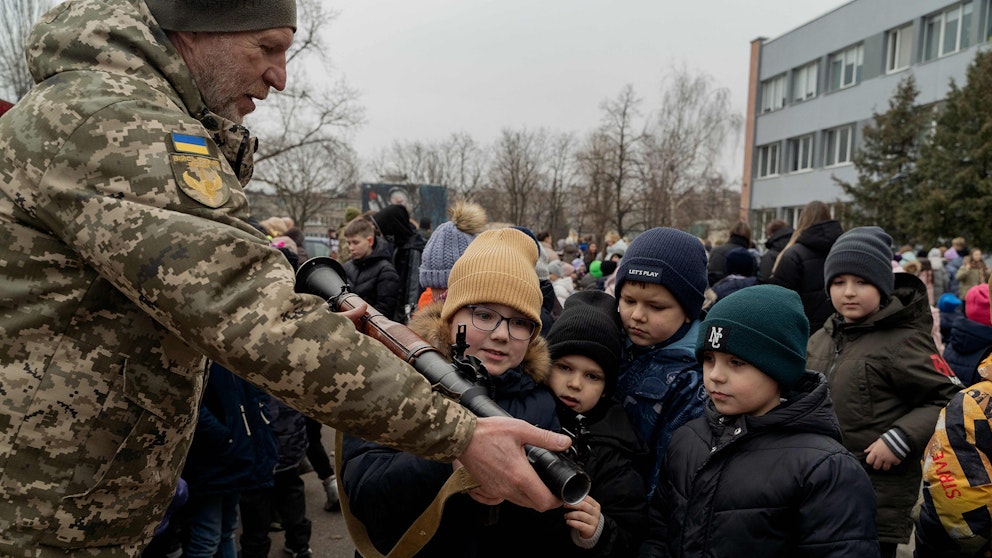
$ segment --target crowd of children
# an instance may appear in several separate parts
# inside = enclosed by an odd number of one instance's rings
[[[344,267],[351,289],[380,312],[400,320],[447,359],[458,353],[484,373],[475,379],[507,414],[574,438],[568,457],[589,475],[592,485],[586,498],[543,513],[487,497],[468,486],[446,497],[440,512],[433,501],[454,480],[464,480],[459,465],[434,462],[345,435],[339,473],[345,512],[367,534],[369,547],[356,543],[358,555],[386,554],[398,546],[419,556],[734,556],[895,557],[900,545],[915,544],[917,556],[992,556],[992,454],[992,382],[992,337],[987,266],[962,246],[961,271],[946,270],[942,253],[919,258],[893,251],[892,240],[880,227],[858,227],[833,237],[818,264],[830,313],[811,328],[809,294],[775,281],[774,261],[790,260],[803,244],[778,242],[774,257],[761,259],[739,225],[736,245],[721,252],[718,266],[698,237],[670,227],[654,227],[627,241],[614,234],[599,254],[593,242],[552,247],[548,233],[488,222],[482,206],[463,202],[451,209],[451,220],[438,226],[416,256],[419,288],[411,316],[397,311],[401,287],[392,244],[371,215],[356,215],[341,231],[350,253]],[[245,497],[254,531],[277,510],[291,523],[295,513],[280,506],[298,485],[277,473]],[[186,514],[177,511],[175,524],[182,527],[202,496],[194,483]],[[305,444],[275,469],[296,473]],[[310,522],[303,516],[308,534],[286,552],[306,556]],[[231,542],[229,517],[211,538]],[[790,228],[793,240],[824,219]],[[409,532],[432,521],[431,536]],[[292,240],[280,234],[277,248],[292,247]],[[320,478],[335,481],[332,468]]]

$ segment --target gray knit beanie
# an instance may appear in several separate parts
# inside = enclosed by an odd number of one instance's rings
[[[297,28],[296,7],[296,0],[145,0],[147,6],[161,27],[170,31],[197,32],[234,32],[251,31],[285,27]]]
[[[829,296],[831,282],[839,275],[850,274],[863,278],[878,289],[884,301],[892,296],[894,289],[894,276],[892,264],[892,239],[882,228],[875,226],[866,226],[851,229],[840,236],[831,247],[824,264],[825,290]]]
[[[481,233],[487,222],[486,212],[479,204],[460,202],[453,207],[450,212],[451,220],[441,224],[431,234],[424,248],[419,273],[420,284],[423,288],[438,289],[447,289],[450,270],[457,259],[461,256],[477,234]]]
[[[735,355],[774,379],[783,387],[790,388],[802,377],[806,368],[806,352],[809,333],[809,326],[800,297],[795,291],[776,285],[756,285],[738,290],[721,299],[710,308],[701,324],[695,348],[697,358],[701,357],[703,352],[709,350]]]

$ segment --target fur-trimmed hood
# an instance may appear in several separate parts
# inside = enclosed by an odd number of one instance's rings
[[[450,331],[450,327],[441,320],[441,310],[445,301],[437,301],[419,310],[409,324],[409,328],[431,345],[436,348],[447,358],[451,358],[451,346],[453,342]],[[542,336],[536,336],[529,344],[522,364],[514,368],[520,370],[532,378],[538,383],[545,384],[549,376],[551,361],[546,341]]]

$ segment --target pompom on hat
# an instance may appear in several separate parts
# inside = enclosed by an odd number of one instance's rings
[[[824,263],[825,290],[829,296],[831,282],[839,275],[852,274],[862,278],[876,287],[882,295],[883,301],[888,300],[894,292],[894,284],[892,238],[881,228],[874,225],[854,228],[842,234],[831,247]]]
[[[424,248],[419,273],[420,284],[423,288],[438,289],[447,289],[449,274],[455,262],[464,252],[477,235],[485,229],[487,222],[486,212],[480,205],[468,202],[458,202],[450,211],[450,220],[440,225],[433,231]]]
[[[503,304],[516,310],[538,324],[535,335],[540,332],[541,319],[540,314],[543,297],[535,269],[538,256],[537,244],[523,232],[510,228],[502,228],[482,232],[471,242],[462,255],[454,264],[449,274],[447,295],[441,313],[441,319],[448,324],[456,312],[467,305],[484,303]]]
[[[792,388],[806,371],[806,351],[809,334],[809,323],[799,296],[795,291],[775,285],[756,285],[738,290],[720,300],[709,309],[699,328],[695,351],[698,360],[704,351],[716,351],[735,355],[774,379],[785,388]]]
[[[617,385],[621,355],[624,339],[616,299],[605,292],[595,290],[577,291],[566,299],[562,313],[555,321],[546,337],[551,358],[555,359],[570,355],[582,355],[594,361],[602,368],[606,379],[604,393],[611,396]]]
[[[699,318],[704,298],[704,293],[708,285],[706,274],[707,256],[701,241],[697,237],[674,228],[656,227],[644,232],[635,238],[627,248],[616,274],[615,294],[620,298],[623,287],[628,280],[662,285],[670,291],[683,309],[687,317],[693,320]]]
[[[170,31],[193,32],[237,32],[261,30],[284,27],[297,28],[297,19],[296,0],[268,0],[260,1],[238,0],[144,0],[161,28]]]

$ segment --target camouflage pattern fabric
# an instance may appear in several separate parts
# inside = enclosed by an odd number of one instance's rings
[[[28,38],[28,60],[38,86],[0,120],[0,390],[0,556],[139,556],[172,498],[193,431],[208,358],[218,362],[297,409],[337,429],[432,459],[450,461],[463,451],[475,427],[475,418],[460,406],[432,392],[426,380],[377,342],[356,332],[350,321],[329,311],[318,297],[294,294],[294,274],[283,256],[243,220],[250,214],[242,186],[250,174],[254,142],[246,130],[207,111],[185,65],[141,0],[68,0],[45,15]]]

